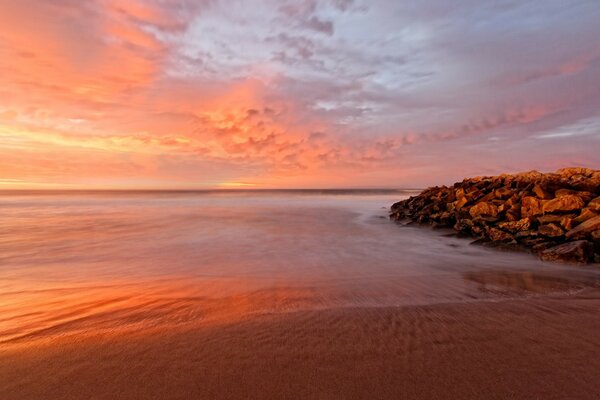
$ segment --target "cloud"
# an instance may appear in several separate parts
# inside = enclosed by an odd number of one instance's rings
[[[600,108],[600,51],[597,47],[599,9],[591,2],[557,0],[483,3],[473,0],[443,3],[431,0],[415,3],[375,0],[234,1],[212,0],[57,1],[25,0],[0,3],[0,148],[2,179],[30,182],[51,181],[55,184],[106,184],[125,181],[148,185],[198,185],[219,182],[251,182],[262,186],[361,185],[416,185],[437,179],[442,182],[474,171],[476,160],[497,173],[506,169],[506,149],[510,148],[511,164],[525,168],[554,166],[545,159],[586,164],[597,167],[600,160],[584,141],[598,140],[598,125],[594,122]]]

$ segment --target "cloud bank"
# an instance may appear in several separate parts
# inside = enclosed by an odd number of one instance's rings
[[[571,165],[600,167],[600,25],[600,5],[594,1],[518,1],[400,2],[388,0],[203,1],[169,0],[129,1],[107,0],[19,0],[0,3],[0,187],[207,187],[247,183],[262,187],[397,187],[448,183],[464,176],[532,169],[548,170]]]

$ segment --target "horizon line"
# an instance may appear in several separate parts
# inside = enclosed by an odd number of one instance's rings
[[[350,187],[328,188],[321,188],[316,187],[312,188],[29,188],[10,188],[4,189],[0,188],[0,193],[15,192],[249,192],[304,191],[413,191],[422,190],[426,188],[402,187]]]

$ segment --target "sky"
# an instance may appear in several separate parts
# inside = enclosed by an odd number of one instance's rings
[[[418,187],[452,183],[465,177],[535,169],[548,172],[566,166],[600,167],[600,3],[596,0],[441,1],[359,0],[0,0],[0,188],[271,188]]]

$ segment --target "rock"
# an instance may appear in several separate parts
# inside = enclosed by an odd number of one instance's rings
[[[522,217],[533,217],[542,214],[542,205],[541,201],[534,197],[528,196],[522,198],[521,207],[521,213]]]
[[[587,177],[591,177],[596,171],[592,169],[588,168],[578,167],[570,167],[566,168],[562,168],[556,171],[556,174],[566,178],[570,178],[576,175],[582,175]]]
[[[487,232],[487,235],[492,241],[497,242],[513,242],[515,241],[512,235],[502,230],[495,228],[489,228]]]
[[[564,230],[560,227],[554,223],[550,223],[550,224],[540,226],[538,230],[539,233],[544,236],[552,238],[556,238],[561,236],[564,235]]]
[[[521,207],[519,206],[513,206],[506,212],[505,216],[508,222],[509,221],[516,221],[520,219],[521,219]]]
[[[529,229],[531,225],[531,218],[524,218],[517,221],[503,222],[499,223],[497,226],[502,229],[510,232],[517,233],[515,232],[525,231]]]
[[[581,263],[588,263],[593,257],[593,252],[592,245],[590,242],[583,240],[578,240],[580,241],[569,242],[548,248],[540,253],[540,258],[545,261],[559,261]]]
[[[479,237],[485,237],[486,231],[484,227],[480,226],[474,225],[471,230],[471,232],[474,236]]]
[[[582,168],[571,168],[544,174],[534,171],[519,174],[465,179],[450,186],[430,187],[419,194],[394,204],[390,211],[390,218],[428,224],[435,228],[453,228],[463,236],[479,237],[489,245],[513,248],[517,246],[530,248],[537,252],[548,250],[544,257],[569,260],[600,259],[597,245],[600,228],[600,171]],[[582,240],[592,246],[592,255],[588,258],[561,254],[573,251],[585,251],[586,245],[581,244],[570,250],[565,248],[555,255],[555,246]]]
[[[562,212],[567,212],[577,210],[583,208],[585,204],[583,200],[579,196],[573,195],[565,195],[548,201],[544,203],[542,208],[544,215],[545,213]]]
[[[598,214],[594,212],[587,208],[584,208],[578,217],[574,218],[574,222],[575,224],[579,224],[597,216]]]
[[[600,212],[600,197],[596,197],[587,204],[587,208],[592,211],[596,212]]]
[[[483,216],[487,216],[494,217],[498,215],[498,210],[497,206],[491,203],[485,202],[480,202],[470,208],[469,213],[473,218]]]
[[[561,227],[568,231],[572,229],[574,225],[573,222],[573,218],[569,217],[565,217],[561,219],[560,222]]]
[[[600,230],[595,230],[597,231],[592,232],[590,236],[591,236],[594,247],[595,254],[596,253],[600,255]]]
[[[548,214],[541,216],[537,217],[537,220],[539,224],[544,224],[563,221],[562,220],[567,217],[572,218],[578,217],[577,216],[577,214]]]
[[[600,229],[600,215],[590,219],[582,223],[576,227],[572,229],[566,233],[566,237],[569,239],[577,240],[585,237],[592,232]]]
[[[514,176],[517,181],[525,181],[529,182],[536,181],[540,180],[544,178],[544,174],[534,170],[531,171],[523,172],[515,174]]]
[[[467,219],[459,219],[455,224],[453,228],[457,231],[463,233],[467,233],[467,234],[471,233],[471,229],[473,228],[473,223],[471,220]]]
[[[504,187],[503,187],[496,189],[494,193],[496,198],[502,199],[506,199],[512,196],[513,195],[513,191],[508,188]]]
[[[531,246],[532,246],[532,251],[535,253],[539,253],[543,251],[556,245],[556,243],[543,238],[538,238],[531,241],[527,244]]]
[[[589,192],[585,191],[581,191],[568,189],[559,189],[555,191],[555,196],[557,197],[561,197],[569,195],[575,195],[581,198],[584,202],[588,202],[593,198],[593,194]]]
[[[553,196],[545,190],[542,186],[538,184],[539,185],[535,185],[532,191],[539,199],[545,199],[543,200],[550,199],[553,197]]]
[[[460,197],[459,197],[454,204],[454,206],[458,211],[468,203],[468,199],[464,196]]]
[[[518,232],[514,235],[517,239],[526,238],[533,238],[538,236],[538,231],[536,230],[530,229],[532,230],[527,230]]]

